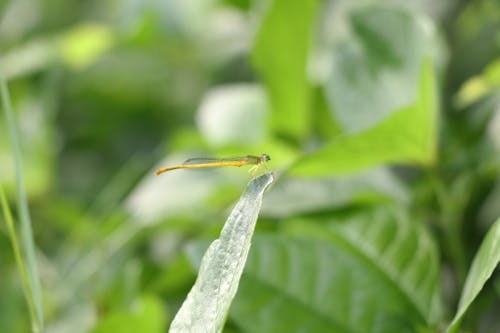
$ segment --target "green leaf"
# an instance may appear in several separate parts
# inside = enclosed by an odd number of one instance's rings
[[[346,132],[355,133],[371,128],[392,114],[414,104],[417,99],[422,97],[417,95],[422,64],[432,53],[430,38],[435,30],[431,28],[431,23],[398,8],[376,5],[370,5],[355,9],[351,16],[351,33],[347,41],[339,44],[334,50],[331,73],[325,85],[326,93],[331,109]]]
[[[200,130],[207,142],[216,147],[224,146],[252,144],[262,142],[265,137],[266,131],[265,120],[268,112],[267,99],[264,91],[259,85],[251,84],[234,84],[217,87],[213,89],[206,94],[199,108],[197,116],[197,123]],[[221,127],[221,119],[224,119],[224,125]]]
[[[82,70],[95,62],[106,51],[112,46],[114,39],[111,29],[105,25],[88,23],[75,26],[66,32],[60,41],[60,54],[64,63],[76,69]]]
[[[455,100],[459,107],[465,107],[483,98],[487,95],[496,93],[500,86],[500,58],[498,58],[488,64],[481,74],[471,77],[463,84],[455,97]]]
[[[439,259],[436,245],[424,229],[399,215],[392,216],[378,212],[368,216],[360,216],[344,221],[332,221],[323,226],[310,219],[291,223],[289,227],[290,236],[257,236],[236,298],[230,314],[232,320],[246,332],[413,332],[417,326],[430,325],[440,319],[441,312]]]
[[[278,133],[296,138],[304,137],[310,125],[311,89],[307,80],[306,64],[312,29],[314,25],[318,2],[314,0],[300,1],[272,0],[258,32],[252,52],[253,64],[267,86],[272,110],[271,126]]]
[[[238,287],[239,281],[246,261],[262,200],[263,191],[273,182],[273,173],[266,173],[250,182],[242,196],[232,211],[224,226],[219,239],[215,240],[210,246],[203,257],[198,277],[182,306],[174,319],[170,328],[170,332],[221,332],[230,306]]]
[[[130,309],[112,312],[104,317],[91,332],[94,333],[116,332],[125,333],[143,332],[154,333],[158,333],[165,332],[166,322],[164,307],[160,299],[154,296],[147,296],[143,295],[141,298],[136,300],[131,305]]]
[[[487,234],[480,248],[475,257],[467,277],[456,314],[449,326],[446,332],[451,333],[457,332],[461,321],[466,311],[479,293],[488,279],[489,279],[500,260],[500,219],[498,219]]]
[[[380,124],[368,130],[352,136],[344,136],[334,140],[325,146],[301,160],[290,171],[291,175],[312,176],[327,175],[352,172],[385,163],[394,163],[413,162],[427,164],[433,163],[435,157],[436,135],[436,120],[438,109],[435,72],[430,62],[426,60],[421,69],[421,76],[419,81],[418,98],[414,104],[393,114]]]
[[[409,201],[409,196],[406,189],[388,168],[376,168],[357,174],[342,177],[298,178],[287,177],[283,178],[270,189],[263,204],[262,212],[265,217],[283,218],[301,214],[341,208],[351,205],[378,204],[382,202],[393,201],[406,205]]]

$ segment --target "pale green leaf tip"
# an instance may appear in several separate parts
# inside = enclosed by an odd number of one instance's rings
[[[252,179],[249,183],[247,187],[246,191],[248,191],[250,187],[257,187],[255,188],[260,191],[257,192],[261,192],[265,190],[274,180],[274,176],[273,172],[270,171],[263,174]]]

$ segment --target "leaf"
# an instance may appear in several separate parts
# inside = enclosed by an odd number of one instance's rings
[[[171,325],[170,332],[221,332],[226,317],[231,303],[237,290],[239,282],[248,254],[255,225],[262,201],[263,192],[273,181],[272,173],[266,173],[250,182],[242,196],[232,211],[221,233],[220,238],[213,242],[203,256],[198,277],[195,283]]]
[[[214,146],[225,146],[240,144],[254,144],[264,140],[266,127],[265,121],[268,109],[267,104],[267,99],[264,91],[259,85],[251,84],[233,84],[218,87],[213,89],[206,94],[199,108],[197,116],[197,123],[200,130],[207,142]],[[224,126],[221,126],[221,119],[224,119]]]
[[[436,120],[438,109],[435,74],[431,64],[427,60],[422,67],[417,99],[414,105],[405,108],[393,114],[380,124],[368,130],[352,136],[345,136],[334,140],[325,146],[301,160],[290,171],[291,175],[304,176],[316,176],[346,173],[362,170],[372,166],[387,163],[397,163],[408,162],[430,164],[435,160],[436,132]]]
[[[252,52],[252,59],[254,66],[267,86],[272,109],[271,116],[272,128],[284,135],[294,137],[304,137],[310,125],[309,121],[312,91],[307,80],[306,64],[312,29],[315,23],[318,1],[297,1],[273,0],[270,4],[256,37]]]
[[[377,4],[357,8],[351,13],[350,22],[351,33],[347,41],[339,44],[334,50],[331,73],[325,85],[326,94],[334,116],[348,133],[358,133],[376,125],[391,115],[414,104],[421,97],[417,95],[422,64],[431,54],[433,50],[430,40],[433,35],[432,23],[401,9]]]
[[[324,210],[330,211],[350,205],[363,204],[378,204],[389,201],[395,201],[404,205],[410,200],[406,189],[388,168],[376,168],[357,174],[341,177],[301,178],[282,178],[267,194],[262,209],[262,214],[267,217],[283,218],[305,213],[316,212]]]
[[[87,23],[76,26],[66,32],[60,41],[60,55],[64,63],[65,63],[75,69],[81,70],[86,68],[91,65],[106,51],[111,47],[114,41],[114,37],[110,28],[104,25]]]
[[[468,274],[459,304],[458,309],[446,332],[451,333],[457,332],[461,321],[466,311],[479,293],[488,279],[489,279],[500,260],[500,219],[498,219],[489,231],[481,245],[481,246],[475,257],[470,270]]]
[[[500,86],[500,58],[498,58],[488,64],[481,74],[469,78],[460,88],[455,97],[456,104],[460,107],[466,107],[490,94],[494,94]]]
[[[245,332],[414,332],[417,326],[430,325],[441,319],[442,309],[440,294],[440,269],[437,248],[427,231],[400,214],[390,215],[381,211],[368,215],[357,215],[345,220],[333,220],[319,224],[313,219],[305,219],[287,223],[287,235],[256,235],[238,294],[233,304],[230,315],[232,321]],[[197,260],[195,251],[189,251],[190,259],[194,264]]]

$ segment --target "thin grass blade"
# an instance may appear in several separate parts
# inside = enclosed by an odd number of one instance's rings
[[[41,290],[37,264],[35,256],[35,246],[33,236],[24,183],[20,144],[9,94],[6,82],[0,68],[0,94],[9,132],[10,140],[14,157],[16,175],[17,209],[18,207],[20,226],[20,239],[14,240],[20,244],[22,263],[23,267],[25,267],[28,280],[27,292],[27,303],[35,308],[31,310],[35,316],[32,320],[32,330],[37,333],[43,331],[43,312],[41,296]],[[13,234],[16,239],[18,234]]]

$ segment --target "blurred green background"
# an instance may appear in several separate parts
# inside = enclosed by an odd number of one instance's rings
[[[270,154],[278,180],[266,194],[247,268],[226,325],[226,332],[439,332],[452,318],[471,260],[490,225],[500,216],[500,1],[486,0],[403,1],[167,0],[82,1],[68,0],[0,0],[0,72],[7,81],[19,131],[25,184],[32,223],[46,332],[165,332],[196,277],[196,255],[185,251],[187,243],[216,238],[229,211],[249,180],[249,173],[237,167],[198,172],[181,170],[156,177],[153,172],[158,167],[181,163],[188,157]],[[0,332],[29,332],[30,318],[3,215],[0,237]],[[463,327],[470,332],[500,332],[499,307],[500,279],[496,273],[468,314]],[[16,172],[6,116],[0,116],[0,181],[16,216]]]

